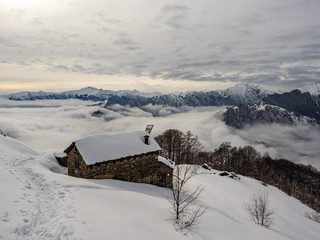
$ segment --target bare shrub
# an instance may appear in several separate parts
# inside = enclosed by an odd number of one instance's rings
[[[244,210],[250,217],[255,223],[263,226],[267,228],[271,226],[274,220],[273,216],[275,212],[274,210],[269,207],[269,200],[268,202],[269,193],[267,192],[261,192],[258,194],[254,194],[250,202],[244,204]]]
[[[306,217],[318,223],[320,223],[320,213],[316,211],[312,211],[314,212],[305,213],[305,217]]]
[[[186,185],[189,180],[195,175],[196,175],[198,166],[190,165],[180,166],[182,165],[176,165],[173,177],[173,186],[170,193],[165,197],[170,203],[172,208],[171,209],[172,219],[175,225],[176,230],[181,232],[187,230],[195,230],[198,224],[201,217],[206,211],[206,207],[199,202],[199,197],[204,189],[201,185],[192,190],[187,189]]]

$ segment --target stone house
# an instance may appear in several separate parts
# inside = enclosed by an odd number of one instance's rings
[[[170,161],[159,156],[160,147],[150,134],[144,131],[125,131],[123,132],[114,132],[98,134],[86,137],[75,141],[61,154],[56,155],[56,158],[61,165],[68,167],[68,175],[81,178],[100,179],[115,179],[133,182],[152,184],[163,187],[172,187],[172,179],[174,164]]]

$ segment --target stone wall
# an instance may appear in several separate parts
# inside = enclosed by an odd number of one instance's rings
[[[68,154],[68,174],[72,176],[77,177],[99,179],[115,179],[133,182],[143,183],[147,183],[163,187],[172,188],[172,179],[173,169],[158,161],[158,152],[154,152],[130,157],[97,163],[90,165],[86,165],[86,164],[75,145]],[[75,164],[74,156],[78,156],[79,163],[78,168]]]
[[[56,159],[61,166],[67,167],[67,157],[61,157],[55,156]]]
[[[79,152],[75,145],[74,145],[67,155],[67,159],[68,175],[76,177],[85,178],[87,178],[87,170],[88,166],[87,165],[83,159],[82,156]],[[78,161],[79,163],[78,168],[75,164],[75,155],[78,156]]]

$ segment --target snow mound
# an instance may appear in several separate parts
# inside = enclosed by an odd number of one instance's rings
[[[160,146],[158,144],[149,134],[144,131],[125,131],[121,132],[115,132],[105,133],[89,136],[75,141],[76,146],[82,155],[87,164],[93,164],[99,162],[117,159],[125,157],[138,155],[150,152],[153,152],[161,150]],[[149,136],[149,144],[144,144],[144,136]]]
[[[39,154],[38,152],[32,149],[26,145],[16,140],[9,137],[0,136],[0,154],[6,154],[11,155],[22,154],[35,155]]]

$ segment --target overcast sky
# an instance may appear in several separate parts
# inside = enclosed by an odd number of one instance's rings
[[[74,89],[90,86],[106,89],[136,89],[150,92],[155,91],[168,92],[192,90],[203,90],[224,89],[243,81],[274,89],[289,90],[319,81],[320,75],[320,0],[164,0],[0,0],[0,92],[14,92],[22,90],[41,90],[52,91]]]

